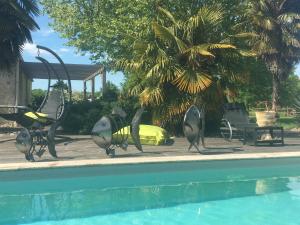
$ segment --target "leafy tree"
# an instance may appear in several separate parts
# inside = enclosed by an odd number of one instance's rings
[[[110,82],[107,82],[106,85],[105,92],[103,94],[103,99],[105,99],[107,101],[117,101],[118,99],[118,98],[120,91],[117,86]]]
[[[100,60],[109,60],[130,55],[129,47],[134,41],[138,37],[142,36],[146,32],[149,21],[149,17],[154,17],[151,13],[151,9],[154,5],[156,1],[131,1],[127,0],[119,1],[104,0],[100,1],[73,0],[59,0],[55,1],[49,0],[43,0],[41,1],[47,13],[54,19],[53,28],[58,31],[69,40],[69,45],[76,46],[80,52],[89,52],[93,54],[93,59]]]
[[[162,16],[156,21],[152,23],[153,34],[154,38],[148,42],[136,41],[134,47],[134,56],[133,60],[122,60],[117,64],[127,71],[139,75],[139,77],[135,77],[137,84],[129,91],[135,95],[139,95],[140,101],[143,105],[149,105],[156,108],[154,113],[160,118],[168,120],[179,114],[182,114],[192,103],[207,102],[211,103],[220,98],[223,93],[220,89],[223,84],[232,82],[241,72],[240,67],[236,67],[235,64],[240,61],[240,55],[238,50],[231,43],[226,41],[228,38],[223,32],[222,27],[224,12],[222,8],[218,6],[204,6],[199,9],[197,14],[185,20],[176,19],[170,12],[163,8],[158,7],[158,11]]]
[[[300,61],[300,41],[299,37],[300,33],[300,6],[299,1],[295,0],[249,0],[249,6],[246,12],[247,20],[241,24],[243,28],[249,28],[250,39],[249,44],[256,53],[265,63],[272,76],[272,83],[273,88],[272,93],[272,109],[276,110],[279,103],[279,97],[280,83],[288,78],[288,77],[296,63]]]
[[[233,97],[233,101],[242,102],[249,107],[257,107],[257,103],[266,101],[271,102],[272,84],[272,74],[268,70],[265,65],[262,61],[258,59],[252,58],[253,59],[248,59],[247,64],[247,69],[248,75],[242,80],[235,83],[235,86],[237,91]]]
[[[132,56],[132,47],[136,39],[152,39],[150,26],[149,25],[157,16],[156,7],[162,6],[171,12],[176,13],[176,17],[184,20],[195,14],[199,8],[204,4],[220,3],[229,12],[224,19],[223,29],[225,30],[238,21],[238,17],[231,16],[238,14],[242,0],[187,0],[189,1],[175,0],[171,1],[167,0],[147,0],[143,1],[119,0],[115,1],[107,0],[96,1],[76,0],[40,0],[47,14],[54,20],[52,26],[56,31],[60,32],[63,37],[69,40],[68,44],[74,46],[81,52],[91,52],[93,60],[100,61],[115,61],[126,58],[131,60]]]
[[[31,34],[30,32],[35,30],[39,28],[33,17],[39,14],[38,6],[35,0],[0,0],[0,59],[0,68],[8,67],[15,63],[17,59],[21,57],[22,48],[25,42],[32,42]]]
[[[264,63],[257,60],[253,60],[253,62],[249,64],[249,68],[252,75],[237,85],[238,94],[234,100],[240,102],[244,102],[247,106],[252,107],[257,107],[261,106],[264,107],[264,101],[271,102],[272,98],[272,75],[264,65]],[[280,87],[280,93],[279,103],[281,107],[293,107],[296,102],[296,98],[300,95],[300,81],[298,76],[293,71],[285,81],[283,81]]]
[[[295,73],[291,73],[287,80],[283,81],[283,85],[280,88],[280,93],[281,93],[279,101],[281,106],[286,107],[294,107],[294,106],[297,102],[296,103],[296,98],[299,98],[300,94],[300,82],[299,78]]]

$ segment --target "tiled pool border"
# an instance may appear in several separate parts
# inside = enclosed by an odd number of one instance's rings
[[[135,164],[152,163],[177,162],[207,161],[224,160],[231,160],[254,159],[262,159],[283,158],[300,157],[300,152],[284,152],[276,153],[255,153],[233,154],[207,155],[200,155],[174,156],[148,157],[143,157],[117,158],[97,159],[79,160],[61,161],[58,159],[57,161],[41,162],[36,162],[2,163],[0,165],[0,171],[12,171],[16,170],[39,169],[55,168],[74,167],[94,166],[109,165]]]

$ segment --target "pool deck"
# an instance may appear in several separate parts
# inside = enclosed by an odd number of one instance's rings
[[[168,146],[143,146],[145,152],[140,152],[133,146],[129,146],[127,151],[117,148],[115,158],[110,158],[106,156],[105,152],[96,145],[92,140],[90,136],[70,135],[61,136],[57,139],[58,143],[56,148],[59,158],[54,160],[47,152],[40,158],[36,157],[36,162],[32,163],[25,160],[24,155],[16,150],[14,143],[16,135],[0,134],[0,171],[30,169],[63,167],[86,166],[100,165],[123,164],[152,163],[165,162],[185,161],[220,160],[247,159],[277,158],[288,157],[300,157],[300,134],[294,133],[293,135],[285,138],[285,146],[268,146],[270,145],[256,147],[249,145],[242,145],[242,143],[235,141],[230,143],[220,138],[206,138],[207,149],[203,149],[203,154],[199,154],[197,150],[193,148],[188,152],[189,145],[185,138],[175,138],[175,144]]]

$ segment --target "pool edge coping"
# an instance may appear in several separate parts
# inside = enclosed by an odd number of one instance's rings
[[[25,170],[40,169],[63,168],[78,167],[95,166],[116,165],[140,164],[159,163],[182,162],[209,161],[235,160],[256,159],[264,159],[287,158],[293,158],[300,157],[300,152],[282,152],[278,153],[251,153],[220,155],[197,155],[175,156],[146,157],[142,157],[136,158],[137,157],[119,158],[93,159],[66,161],[35,162],[3,163],[0,164],[0,172],[7,171]]]

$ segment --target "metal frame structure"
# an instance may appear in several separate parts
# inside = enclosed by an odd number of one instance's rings
[[[37,45],[38,51],[38,56],[36,57],[46,68],[48,75],[48,88],[45,96],[38,110],[34,111],[26,106],[0,106],[2,108],[13,108],[16,112],[5,114],[0,114],[4,119],[15,121],[23,127],[16,138],[16,146],[19,151],[25,154],[25,158],[29,161],[35,161],[34,155],[41,157],[48,148],[50,154],[56,159],[57,155],[55,148],[55,133],[60,123],[66,114],[72,101],[72,90],[70,78],[68,71],[64,63],[61,59],[55,52],[48,48],[43,46]],[[40,50],[43,50],[53,55],[59,62],[63,69],[65,75],[56,73],[57,72],[47,60],[40,56]],[[58,104],[56,104],[55,114],[50,117],[39,114],[41,113],[47,113],[44,111],[46,106],[51,100]],[[51,94],[53,94],[54,90],[58,93],[59,102],[55,101],[51,99]],[[54,76],[58,82],[56,85],[51,86],[51,81]],[[25,114],[29,112],[34,116],[32,118]],[[65,80],[67,81],[67,86],[62,82]]]

